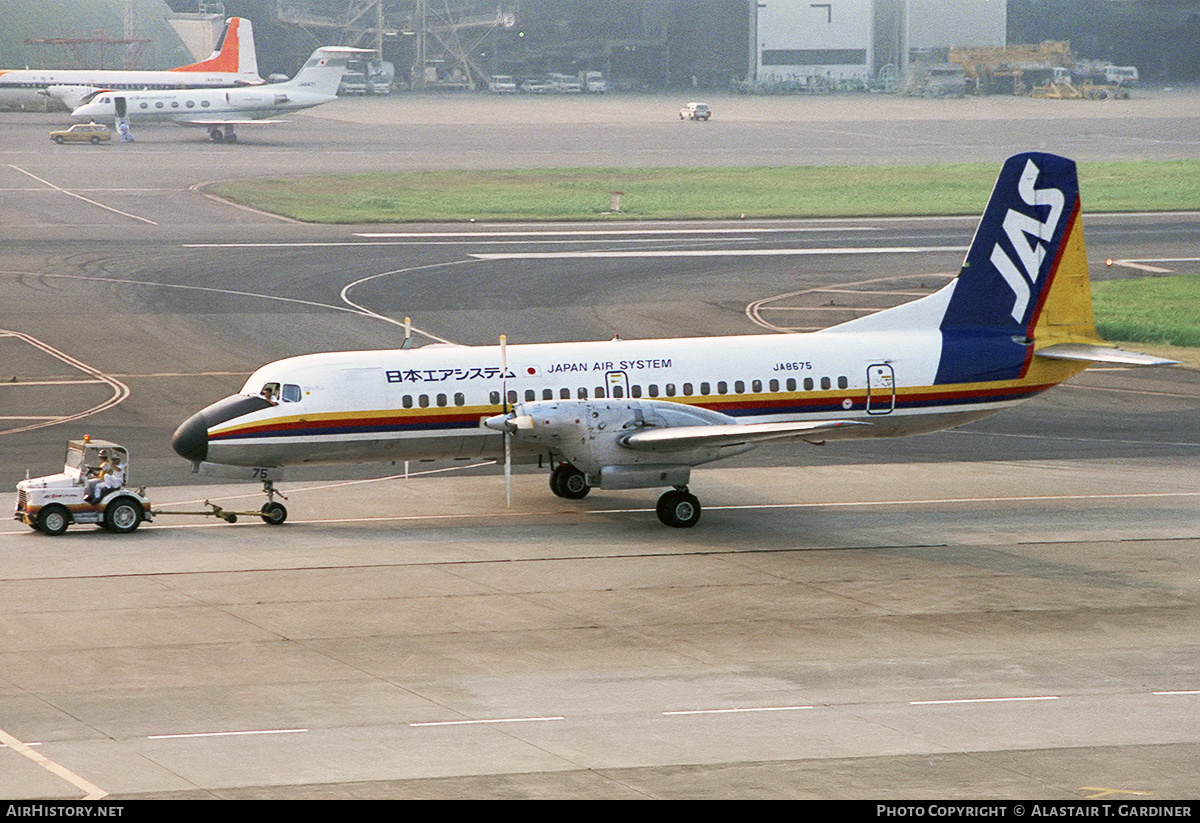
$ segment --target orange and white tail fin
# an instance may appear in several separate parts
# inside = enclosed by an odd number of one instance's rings
[[[206,59],[196,63],[171,69],[180,72],[225,72],[244,75],[248,81],[262,83],[258,70],[252,25],[249,19],[235,17],[228,19],[226,31],[219,47]]]

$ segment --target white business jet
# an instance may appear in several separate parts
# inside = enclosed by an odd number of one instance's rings
[[[550,488],[562,498],[581,498],[592,489],[672,487],[658,499],[658,517],[670,527],[691,527],[700,519],[700,503],[686,488],[693,467],[771,443],[912,435],[964,425],[1025,401],[1093,365],[1162,365],[1175,362],[1115,348],[1101,339],[1094,326],[1075,162],[1053,155],[1027,152],[1006,161],[957,279],[933,295],[814,333],[477,347],[436,345],[410,349],[313,354],[272,362],[251,375],[241,393],[216,402],[185,421],[173,435],[173,448],[199,470],[219,474],[234,467],[271,485],[280,467],[305,464],[502,456],[511,447],[512,459],[544,460],[553,466]]]
[[[251,20],[233,17],[229,19],[221,44],[208,58],[199,62],[167,70],[41,69],[0,70],[0,105],[27,105],[45,102],[45,96],[57,97],[71,108],[76,107],[81,96],[99,88],[114,90],[151,90],[228,87],[260,85],[266,82],[259,76]]]
[[[72,114],[74,118],[91,121],[109,118],[132,123],[162,121],[207,128],[214,142],[235,142],[235,126],[287,122],[270,118],[323,104],[334,100],[349,57],[369,50],[341,47],[323,47],[316,50],[296,75],[289,81],[246,88],[119,92],[107,89],[92,91]]]

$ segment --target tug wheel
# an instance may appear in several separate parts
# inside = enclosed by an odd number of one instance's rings
[[[119,497],[108,505],[104,513],[104,527],[109,531],[120,534],[126,534],[135,531],[142,521],[144,514],[142,505],[135,499],[128,497]]]
[[[52,505],[41,508],[37,518],[37,528],[46,535],[55,536],[63,534],[70,524],[71,518],[67,509],[58,505]]]

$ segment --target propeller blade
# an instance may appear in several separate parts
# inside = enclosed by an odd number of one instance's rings
[[[506,425],[503,435],[504,441],[504,467],[506,507],[511,507],[511,444],[512,432]],[[502,372],[502,408],[505,418],[509,412],[508,403],[507,376],[508,371],[506,347],[506,336],[502,334],[499,338]]]

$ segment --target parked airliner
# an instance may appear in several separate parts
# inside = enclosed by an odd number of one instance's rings
[[[349,57],[370,51],[346,47],[321,47],[316,50],[296,75],[289,81],[247,88],[120,92],[97,90],[87,96],[82,104],[71,113],[73,117],[90,121],[105,118],[126,119],[132,123],[162,121],[207,128],[212,141],[236,142],[235,126],[285,122],[268,118],[313,107],[334,100]]]
[[[515,457],[548,461],[554,494],[579,499],[592,489],[672,487],[659,498],[658,517],[670,527],[691,527],[700,519],[700,501],[686,489],[693,467],[770,443],[911,435],[960,426],[1025,401],[1095,364],[1160,365],[1174,362],[1115,348],[1100,338],[1094,325],[1075,162],[1045,153],[1025,153],[1005,162],[957,279],[929,296],[813,333],[745,336],[474,347],[436,344],[412,349],[311,354],[270,363],[251,375],[240,393],[218,401],[189,418],[174,433],[173,448],[199,470],[220,473],[232,466],[271,482],[280,467],[303,464],[501,456],[509,445]]]
[[[66,100],[69,107],[71,99],[96,88],[123,90],[168,89],[260,85],[266,82],[259,76],[251,20],[230,17],[221,45],[208,58],[196,63],[162,71],[36,69],[0,70],[0,106],[45,104],[47,95]]]

